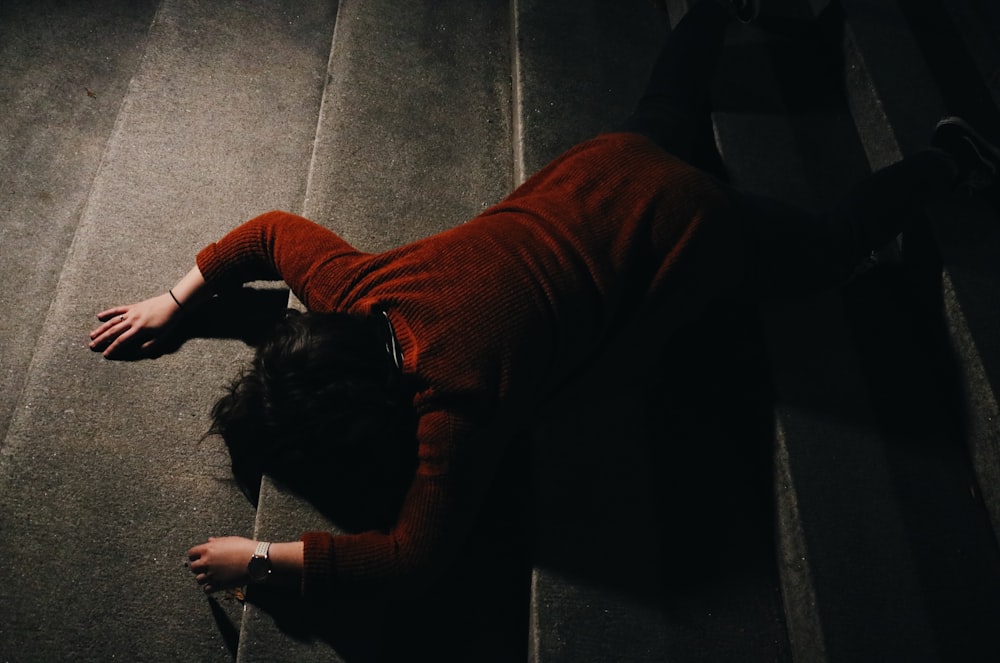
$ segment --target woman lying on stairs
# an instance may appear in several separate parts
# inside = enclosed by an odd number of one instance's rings
[[[994,187],[1000,153],[962,120],[947,117],[934,130],[932,146],[870,177],[831,212],[818,215],[734,190],[700,170],[694,151],[709,110],[709,91],[729,20],[754,18],[755,3],[702,0],[683,18],[665,45],[645,95],[619,131],[598,136],[561,155],[502,201],[463,226],[378,254],[360,253],[334,233],[291,213],[271,212],[246,222],[197,254],[196,266],[164,295],[101,312],[89,346],[109,357],[152,349],[182,316],[193,315],[201,301],[253,280],[284,280],[309,312],[288,315],[214,408],[212,430],[224,438],[236,473],[319,486],[328,498],[371,505],[371,528],[350,534],[308,532],[295,542],[267,543],[234,536],[212,538],[189,549],[190,569],[207,593],[253,582],[299,587],[305,596],[335,596],[351,590],[406,588],[446,567],[473,518],[510,436],[529,426],[539,406],[640,315],[655,325],[660,343],[719,299],[737,294],[759,298],[828,287],[848,280],[858,264],[894,238],[920,205],[959,189]]]

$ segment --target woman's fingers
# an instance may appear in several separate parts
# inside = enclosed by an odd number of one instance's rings
[[[113,319],[106,321],[90,332],[90,339],[95,340],[104,334],[113,327],[122,321],[117,317]]]
[[[188,558],[189,560],[188,567],[195,576],[196,581],[206,593],[210,593],[214,591],[214,587],[209,584],[210,580],[208,565],[202,557],[204,546],[196,546],[188,551]]]
[[[120,313],[91,332],[91,340],[90,347],[93,349],[98,349],[121,336],[124,333],[130,330],[133,326],[128,321],[125,313]]]
[[[207,573],[200,573],[195,576],[196,583],[200,585],[205,593],[213,593],[218,589],[212,583],[210,575]]]
[[[118,336],[112,341],[111,341],[103,351],[102,354],[105,358],[112,356],[117,348],[122,342],[122,336]]]
[[[120,315],[94,332],[94,336],[89,345],[92,350],[101,351],[106,358],[113,355],[119,347],[130,342],[133,337],[141,331],[141,327]]]
[[[131,326],[126,322],[122,322],[122,330],[117,330],[117,333],[111,337],[113,339],[103,352],[104,357],[109,357],[113,355],[118,348],[129,341],[140,330],[136,327]]]
[[[102,321],[108,320],[111,318],[128,312],[128,306],[118,306],[113,308],[103,311],[97,314],[97,318]]]
[[[129,307],[116,307],[116,308],[101,312],[97,317],[103,323],[90,332],[90,338],[95,341],[110,330],[120,325],[126,321],[129,311]]]
[[[188,552],[189,568],[195,575],[195,580],[205,593],[213,593],[219,589],[213,582],[211,566],[206,560],[205,556],[209,551],[207,542],[191,548]]]

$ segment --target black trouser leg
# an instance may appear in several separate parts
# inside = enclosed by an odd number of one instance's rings
[[[867,256],[885,246],[927,202],[952,190],[957,175],[954,161],[944,152],[930,148],[867,177],[835,207],[823,212],[811,212],[776,200],[741,192],[734,192],[735,215],[744,234],[748,279],[759,295],[764,297],[813,290],[845,282]],[[644,135],[671,154],[702,168],[695,158],[703,142],[711,138],[710,105],[713,80],[723,49],[730,20],[730,10],[715,0],[702,0],[683,17],[661,50],[643,97],[623,129]]]
[[[633,113],[624,124],[624,130],[645,135],[669,153],[692,163],[700,143],[707,138],[704,134],[710,129],[709,116],[711,91],[714,77],[721,55],[730,19],[730,12],[715,0],[703,0],[689,10],[669,36],[657,59],[644,94]]]

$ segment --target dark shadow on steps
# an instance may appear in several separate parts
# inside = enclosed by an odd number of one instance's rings
[[[866,374],[891,471],[892,489],[902,507],[904,526],[918,571],[923,601],[928,608],[939,650],[950,660],[981,660],[997,652],[993,627],[1000,619],[1000,554],[970,456],[968,414],[965,409],[967,385],[953,351],[945,308],[941,251],[928,225],[922,224],[904,236],[904,264],[873,271],[848,288],[845,299],[861,359],[871,369]],[[975,280],[995,295],[1000,276],[995,257],[1000,249],[1000,233],[997,229],[998,212],[984,200],[964,200],[958,208],[944,204],[941,211],[957,231],[980,237],[976,251],[951,252],[949,268]]]
[[[330,605],[321,607],[289,593],[253,588],[247,598],[270,616],[281,631],[298,640],[324,642],[347,661],[396,661],[422,654],[439,661],[505,661],[526,659],[531,566],[557,570],[561,574],[656,607],[672,622],[671,660],[689,660],[694,651],[716,661],[789,661],[775,558],[771,466],[771,396],[756,318],[751,308],[726,306],[712,311],[702,322],[680,332],[645,384],[629,384],[625,393],[638,399],[629,410],[645,413],[633,425],[647,434],[628,439],[589,430],[584,411],[613,404],[624,386],[600,371],[621,369],[613,359],[579,378],[576,387],[589,398],[560,400],[551,405],[559,434],[515,441],[468,545],[454,568],[427,592],[408,601],[333,596]],[[615,481],[642,481],[630,475],[638,460],[652,478],[651,504],[632,504],[630,492],[592,493],[590,483],[598,475],[617,474]],[[565,513],[537,521],[537,499],[548,501],[547,509],[566,507]],[[548,483],[550,494],[533,499],[526,493],[534,478]],[[653,558],[654,574],[647,574],[651,549],[629,549],[656,540],[664,554]],[[629,527],[638,520],[649,534],[634,541]],[[555,465],[574,476],[591,477],[582,481],[552,471]]]
[[[211,612],[227,649],[234,660],[236,659],[237,655],[239,640],[239,629],[231,620],[225,609],[220,605],[215,597],[209,596],[207,599]]]
[[[954,18],[961,13],[967,14],[966,21],[975,20],[983,38],[992,45],[990,52],[981,54],[984,58],[1000,56],[995,36],[999,25],[990,21],[1000,19],[995,0],[974,0],[950,3],[945,0],[908,0],[897,3],[909,25],[919,48],[945,101],[947,113],[960,115],[977,127],[995,136],[1000,132],[1000,112],[983,77],[982,70],[973,57],[966,41],[976,35],[961,35],[955,26]],[[985,75],[992,75],[991,82],[996,86],[998,61],[980,63],[989,68]]]
[[[685,329],[671,338],[672,351],[664,366],[670,377],[650,392],[650,454],[664,567],[663,594],[668,605],[683,607],[686,601],[712,596],[723,606],[725,596],[736,598],[741,588],[755,583],[761,599],[778,586],[775,546],[773,477],[773,395],[765,350],[753,307],[737,303],[714,309],[697,324]],[[773,601],[766,601],[753,610],[774,615]]]
[[[295,640],[324,643],[348,663],[391,662],[406,660],[428,660],[458,663],[468,661],[504,663],[527,659],[528,616],[530,580],[528,522],[522,452],[509,454],[504,471],[511,480],[491,491],[483,511],[464,548],[469,552],[460,556],[453,568],[409,599],[357,595],[322,597],[307,602],[294,592],[251,586],[246,599],[267,614],[281,631]]]
[[[788,661],[790,656],[780,597],[775,541],[772,465],[772,393],[755,309],[727,301],[712,309],[699,321],[663,339],[640,333],[612,346],[556,403],[532,451],[538,504],[536,567],[545,570],[547,598],[555,604],[547,615],[547,647],[558,652],[560,637],[570,640],[562,646],[578,656],[610,655],[601,640],[609,630],[621,642],[619,654],[639,660]]]
[[[662,378],[648,388],[646,452],[650,463],[654,522],[661,558],[657,601],[671,622],[670,660],[701,660],[783,661],[789,659],[776,560],[772,463],[773,453],[773,395],[762,341],[753,307],[733,303],[713,309],[696,324],[683,329],[670,338]]]
[[[809,20],[766,17],[749,26],[736,26],[736,41],[727,45],[713,91],[713,110],[721,112],[732,112],[744,114],[805,115],[843,110],[845,102],[844,54],[841,47],[844,24],[843,9],[832,1],[816,19]],[[760,71],[774,73],[781,95],[775,96],[770,86],[760,84]],[[744,31],[764,34],[765,40],[747,40]]]

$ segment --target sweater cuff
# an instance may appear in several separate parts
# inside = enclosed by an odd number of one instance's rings
[[[271,242],[274,225],[289,215],[278,211],[272,211],[260,215],[234,228],[216,242],[203,248],[196,256],[196,263],[209,287],[216,293],[241,286],[248,282],[258,280],[281,280],[273,261]]]
[[[315,532],[307,532],[302,535],[304,561],[302,579],[302,596],[307,599],[322,599],[331,585],[336,566],[334,556],[333,536],[326,532]]]
[[[202,250],[197,253],[195,262],[204,279],[213,292],[217,292],[216,286],[219,279],[219,273],[221,269],[221,262],[218,256],[218,250],[216,244],[214,243],[204,247]]]

